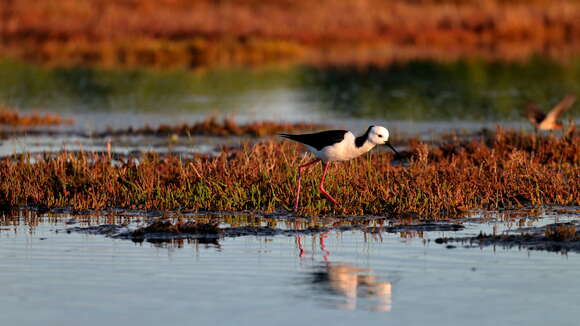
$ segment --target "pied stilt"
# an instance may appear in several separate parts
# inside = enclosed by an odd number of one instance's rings
[[[315,133],[294,135],[290,134],[281,134],[282,137],[304,144],[316,158],[315,159],[298,167],[298,182],[294,210],[297,211],[299,203],[302,173],[304,169],[313,165],[318,162],[322,162],[324,166],[323,174],[319,186],[319,190],[332,202],[336,205],[340,205],[324,188],[324,182],[330,163],[334,161],[346,161],[357,157],[367,152],[377,145],[388,145],[398,156],[398,152],[395,149],[388,141],[389,137],[389,133],[387,129],[381,126],[370,126],[364,134],[356,138],[352,132],[345,130],[332,130]]]

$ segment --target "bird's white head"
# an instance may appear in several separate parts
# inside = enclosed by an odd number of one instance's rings
[[[370,126],[367,132],[367,137],[366,141],[374,145],[386,145],[391,148],[394,152],[397,157],[399,154],[395,148],[389,143],[389,131],[385,127],[379,126]]]
[[[379,126],[374,126],[370,128],[368,133],[367,140],[368,141],[374,145],[382,145],[387,143],[389,138],[389,132],[385,127]]]

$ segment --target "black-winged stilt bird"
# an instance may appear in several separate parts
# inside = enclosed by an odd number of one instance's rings
[[[395,149],[389,142],[389,133],[387,129],[381,126],[370,126],[364,134],[356,138],[352,132],[345,130],[332,130],[315,133],[294,135],[290,134],[279,134],[283,137],[306,145],[310,151],[316,158],[309,162],[299,166],[298,171],[299,172],[294,211],[298,209],[300,195],[302,171],[306,168],[318,162],[322,162],[324,166],[323,174],[319,186],[319,190],[332,202],[336,205],[340,204],[328,193],[324,190],[324,181],[330,163],[334,161],[346,161],[357,157],[369,151],[377,145],[388,145],[398,156],[398,152]]]
[[[536,103],[532,102],[528,103],[525,110],[524,115],[534,126],[538,130],[550,131],[553,130],[562,129],[563,127],[562,123],[558,121],[559,116],[575,103],[576,96],[572,94],[568,95],[552,108],[547,114],[541,111],[538,107]]]

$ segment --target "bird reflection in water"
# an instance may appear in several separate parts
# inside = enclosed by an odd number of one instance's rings
[[[339,300],[330,304],[335,308],[343,310],[354,310],[362,308],[373,311],[386,312],[391,310],[392,304],[392,283],[378,280],[377,276],[373,275],[373,270],[368,268],[359,268],[350,263],[344,262],[333,262],[329,261],[330,251],[326,248],[325,241],[327,237],[327,233],[323,233],[319,237],[320,248],[324,262],[317,266],[314,271],[309,274],[308,282],[318,294],[329,295],[339,298]],[[302,236],[296,236],[296,241],[299,257],[302,258],[306,252],[303,248],[302,243],[303,243]]]
[[[391,310],[392,288],[392,284],[389,282],[378,281],[376,276],[372,275],[372,270],[365,268],[358,268],[349,263],[339,262],[326,262],[316,271],[312,273],[312,283],[316,289],[326,293],[342,297],[345,299],[336,303],[336,308],[343,310],[357,310],[358,298],[372,299],[367,301],[370,305],[369,309],[373,311],[380,311],[385,312]]]

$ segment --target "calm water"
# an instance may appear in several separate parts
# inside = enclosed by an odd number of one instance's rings
[[[193,241],[169,244],[136,244],[126,240],[115,240],[102,236],[54,231],[83,224],[63,224],[69,218],[42,218],[32,221],[23,216],[3,220],[0,230],[0,325],[119,325],[194,325],[210,323],[214,325],[349,325],[354,323],[368,325],[390,324],[399,325],[544,325],[548,324],[577,325],[577,305],[580,299],[578,271],[580,267],[580,256],[499,248],[447,248],[429,241],[441,236],[476,234],[482,229],[489,232],[495,224],[499,231],[514,226],[508,223],[467,224],[467,229],[459,232],[432,232],[371,235],[356,231],[341,232],[335,231],[320,235],[227,238],[211,245]],[[557,217],[550,215],[531,224],[536,225],[577,217],[564,215]]]
[[[113,128],[141,127],[145,125],[192,123],[205,119],[209,114],[228,115],[234,114],[239,122],[263,120],[318,122],[363,133],[370,123],[387,126],[394,138],[417,137],[428,140],[441,133],[455,130],[468,132],[487,128],[494,129],[498,124],[508,128],[532,128],[520,115],[522,108],[530,99],[546,110],[569,92],[580,94],[580,58],[563,63],[535,57],[527,62],[509,63],[470,60],[448,63],[418,61],[381,68],[324,68],[298,67],[251,69],[219,69],[202,72],[137,70],[127,71],[109,71],[86,68],[45,68],[4,59],[0,61],[0,104],[17,107],[26,112],[31,110],[56,112],[75,119],[75,124],[49,128],[87,133]],[[125,154],[136,151],[213,153],[220,144],[239,144],[239,139],[182,138],[175,144],[167,139],[135,137],[116,137],[112,142],[114,152]],[[107,139],[67,137],[29,136],[0,140],[0,157],[17,153],[69,150],[104,150]],[[577,104],[564,115],[563,119],[574,118],[580,123],[580,110]]]
[[[569,92],[580,94],[580,58],[564,63],[558,63],[547,59],[533,58],[526,62],[511,63],[470,60],[448,63],[422,61],[398,64],[383,68],[319,68],[299,67],[259,69],[220,69],[203,72],[177,71],[168,72],[143,70],[123,71],[107,71],[85,68],[44,68],[8,60],[0,61],[0,102],[27,110],[35,109],[61,112],[80,116],[101,114],[95,124],[135,119],[130,113],[138,113],[156,118],[151,124],[175,117],[182,119],[198,118],[210,112],[236,113],[244,119],[320,120],[357,118],[396,121],[467,121],[494,122],[520,119],[520,110],[528,100],[536,101],[541,107],[548,108]],[[580,109],[571,114],[580,118]]]

